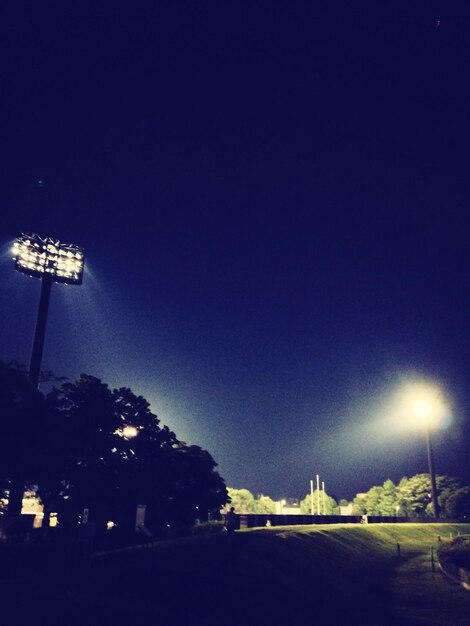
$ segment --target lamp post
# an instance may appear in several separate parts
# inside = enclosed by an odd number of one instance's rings
[[[432,444],[429,427],[430,418],[432,413],[432,405],[427,399],[420,399],[415,401],[412,408],[414,415],[422,421],[424,428],[427,449],[428,463],[431,485],[431,491],[434,513],[434,517],[439,518],[440,510],[437,495],[437,489],[434,459]]]
[[[29,376],[32,383],[37,387],[39,386],[41,365],[52,282],[80,285],[83,279],[84,259],[84,253],[83,249],[73,244],[65,244],[51,237],[43,238],[36,234],[21,234],[13,244],[13,257],[15,269],[20,272],[41,279],[42,286],[29,370]]]

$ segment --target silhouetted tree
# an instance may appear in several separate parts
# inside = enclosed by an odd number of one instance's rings
[[[62,518],[76,520],[83,508],[89,507],[96,521],[122,518],[138,504],[146,504],[157,512],[153,517],[160,523],[189,523],[200,517],[207,517],[207,511],[220,508],[227,498],[224,481],[215,470],[216,464],[209,453],[196,446],[188,446],[178,441],[174,433],[165,426],[160,426],[159,418],[151,412],[149,402],[126,388],[112,390],[104,383],[93,376],[82,375],[76,383],[67,382],[49,394],[48,401],[56,407],[66,425],[67,441],[63,443],[67,453],[56,496]]]
[[[450,516],[447,510],[447,505],[448,499],[461,489],[463,486],[461,479],[444,475],[437,475],[436,480],[439,506],[441,510],[441,516]]]
[[[197,518],[207,520],[208,512],[215,515],[228,499],[227,490],[223,481],[215,470],[216,463],[208,452],[195,445],[189,446],[181,442],[176,448],[171,456],[171,463],[169,467],[171,474],[169,485],[171,489],[171,504],[170,511],[175,521],[192,522]]]
[[[2,452],[0,456],[0,478],[9,492],[8,514],[12,516],[20,515],[23,495],[26,485],[36,483],[40,474],[45,472],[45,468],[49,463],[55,439],[55,425],[54,416],[41,393],[31,383],[26,372],[15,363],[6,364],[0,361],[0,405]]]
[[[455,518],[470,518],[470,486],[466,486],[457,490],[449,496],[446,501],[445,512],[448,517]]]

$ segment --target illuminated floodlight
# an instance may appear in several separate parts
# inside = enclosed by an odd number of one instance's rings
[[[424,421],[428,420],[431,414],[432,410],[431,404],[428,400],[424,399],[419,399],[414,402],[412,409],[413,413],[420,419]]]
[[[40,278],[49,277],[54,282],[77,285],[82,284],[84,265],[84,250],[73,244],[65,244],[51,237],[43,238],[36,234],[21,234],[16,240],[13,245],[12,251],[15,269],[21,273]]]
[[[433,430],[443,426],[449,420],[450,410],[448,404],[439,388],[431,384],[420,382],[415,382],[407,385],[401,390],[401,396],[403,404],[403,415],[408,417],[411,424],[420,427],[429,428]]]

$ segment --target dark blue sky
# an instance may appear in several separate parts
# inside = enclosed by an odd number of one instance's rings
[[[228,484],[275,496],[304,496],[315,473],[320,473],[330,493],[346,497],[386,480],[427,470],[424,443],[417,433],[398,435],[377,426],[394,390],[408,376],[431,378],[443,388],[452,406],[453,421],[436,439],[437,471],[470,478],[468,279],[469,133],[470,90],[467,67],[470,56],[470,12],[464,4],[399,2],[388,8],[371,3],[261,2],[104,2],[82,0],[74,2],[6,2],[1,20],[1,121],[2,151],[0,211],[3,253],[0,265],[0,358],[28,363],[39,291],[38,281],[15,273],[8,255],[9,242],[22,230],[50,234],[85,247],[89,269],[82,287],[54,286],[43,367],[73,378],[83,371],[100,377],[113,386],[127,386],[149,398],[156,413],[182,439],[210,450]]]

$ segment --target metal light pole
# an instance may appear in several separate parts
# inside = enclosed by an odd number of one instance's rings
[[[413,407],[413,414],[422,421],[424,429],[427,449],[428,464],[431,486],[431,493],[433,505],[434,517],[439,518],[440,511],[437,494],[437,489],[435,469],[434,458],[430,433],[429,426],[429,422],[433,408],[430,401],[426,399],[421,399],[414,402]]]
[[[50,237],[43,238],[35,234],[21,234],[13,244],[13,256],[16,271],[41,279],[42,285],[29,371],[30,380],[37,387],[39,386],[41,366],[51,289],[53,282],[77,285],[81,284],[83,279],[84,259],[84,250],[73,244],[64,244],[57,240]]]
[[[45,337],[47,317],[48,313],[52,283],[52,277],[46,274],[42,279],[41,293],[35,331],[30,363],[29,374],[30,379],[34,386],[39,387],[40,373]]]
[[[428,463],[431,485],[432,500],[433,504],[434,512],[434,517],[439,518],[440,513],[440,509],[437,496],[437,488],[433,452],[431,439],[428,425],[425,425],[425,431],[426,443],[427,447]]]

